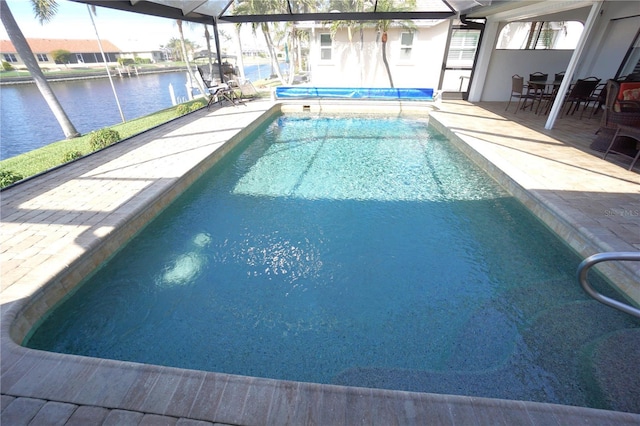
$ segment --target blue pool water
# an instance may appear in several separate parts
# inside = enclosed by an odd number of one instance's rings
[[[640,322],[587,298],[574,276],[580,259],[519,204],[423,120],[356,116],[339,117],[289,115],[276,118],[218,163],[55,310],[26,338],[26,346],[52,351],[212,371],[290,380],[561,403],[640,411],[640,404],[620,407],[616,391],[637,392],[637,375],[629,375],[629,354],[617,357],[621,335],[640,333]],[[603,371],[612,366],[621,375],[602,379]],[[601,280],[594,280],[601,291],[612,295]]]

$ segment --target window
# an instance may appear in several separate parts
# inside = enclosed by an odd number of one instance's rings
[[[320,34],[320,59],[324,61],[328,61],[332,59],[332,40],[330,34]]]
[[[446,65],[448,67],[457,67],[470,68],[472,67],[480,35],[480,30],[454,29],[451,37]]]
[[[411,55],[413,40],[413,32],[402,32],[401,35],[401,43],[400,56],[400,60],[407,60],[411,59]]]
[[[46,54],[36,54],[37,60],[40,62],[48,62],[49,60]]]
[[[571,50],[575,48],[584,28],[582,22],[572,21],[559,21],[555,22],[537,21],[532,22],[513,22],[506,25],[500,33],[496,49],[532,50]]]
[[[16,57],[15,54],[3,54],[5,61],[10,63],[14,63],[18,62]]]

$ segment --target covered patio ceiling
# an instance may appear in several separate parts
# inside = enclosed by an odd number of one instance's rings
[[[404,0],[331,1],[327,0],[310,1],[306,0],[254,0],[250,1],[226,0],[71,0],[80,3],[167,18],[211,25],[213,21],[237,23],[254,22],[354,20],[363,21],[425,19],[431,20],[452,18],[491,4],[505,3],[504,1],[490,0],[415,0],[415,7],[409,7]]]

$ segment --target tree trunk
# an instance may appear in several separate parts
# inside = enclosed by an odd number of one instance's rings
[[[264,34],[267,44],[271,61],[271,64],[278,78],[282,84],[285,84],[284,79],[281,72],[273,44],[273,41],[270,34],[268,26],[266,23],[262,23],[261,28]]]
[[[242,48],[242,42],[240,33],[241,27],[238,25],[236,25],[237,47],[238,56],[237,61],[240,75],[239,77],[243,83],[246,79],[246,75],[245,75],[243,55]]]
[[[204,34],[206,42],[207,52],[208,57],[209,73],[210,76],[213,76],[213,63],[211,46],[210,39],[211,37],[208,28],[209,27],[205,24],[204,23],[205,30]]]
[[[198,88],[202,94],[206,96],[207,92],[204,88],[200,79],[196,79],[192,68],[189,60],[183,33],[182,22],[181,20],[175,20],[178,27],[180,37],[182,54],[183,54],[187,69],[189,75],[192,82],[196,82]],[[221,76],[221,81],[223,81],[223,76]]]
[[[391,88],[394,88],[394,83],[393,83],[391,71],[389,66],[386,54],[387,37],[387,33],[385,31],[382,35],[382,52],[383,62],[385,66],[388,76]]]
[[[80,134],[71,122],[56,97],[38,64],[33,53],[24,36],[13,16],[5,0],[0,0],[0,17],[10,39],[18,54],[26,66],[40,92],[50,108],[62,129],[67,139],[78,137]]]
[[[295,57],[294,48],[290,48],[289,50],[288,48],[289,55],[288,53],[289,59],[289,66],[288,83],[286,84],[292,85],[294,81],[295,77],[296,64]],[[293,46],[293,40],[292,42],[291,46],[292,44]],[[292,40],[294,36],[292,36]]]

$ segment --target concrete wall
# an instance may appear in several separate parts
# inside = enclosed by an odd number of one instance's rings
[[[356,87],[391,87],[382,57],[382,44],[374,29],[368,28],[363,31],[362,44],[359,30],[354,31],[350,42],[347,30],[340,30],[333,39],[332,61],[320,61],[320,33],[329,33],[329,29],[323,30],[316,29],[312,38],[312,46],[309,59],[311,72],[310,85],[315,86]],[[401,59],[401,33],[408,31],[397,28],[390,29],[388,33],[387,50],[387,57],[395,87],[437,88],[444,54],[449,23],[447,21],[433,27],[418,29],[414,34],[413,45],[410,60]]]
[[[640,26],[638,3],[627,1],[611,1],[604,4],[603,9],[587,42],[582,58],[577,66],[574,79],[595,76],[604,80],[614,77]],[[493,50],[489,64],[480,101],[504,101],[509,99],[512,75],[517,74],[526,78],[531,72],[540,71],[550,75],[566,69],[573,54],[573,50]],[[584,22],[588,13],[588,9],[582,8],[571,12],[540,17],[541,20],[570,19]],[[501,23],[500,30],[507,23]]]
[[[499,101],[508,100],[511,92],[511,79],[512,75],[517,74],[527,79],[530,73],[539,71],[548,74],[550,79],[554,74],[565,70],[574,51],[562,50],[497,50],[493,53],[491,62],[488,70],[482,97],[482,101]]]
[[[640,3],[633,1],[614,1],[604,3],[602,13],[598,22],[598,27],[594,29],[588,43],[589,47],[579,64],[578,71],[583,75],[594,75],[609,78],[614,77],[626,54],[640,26]]]

